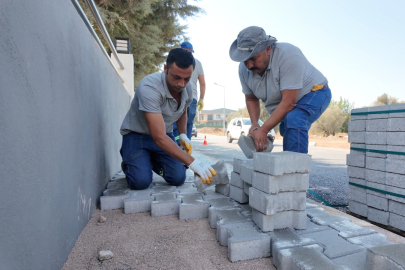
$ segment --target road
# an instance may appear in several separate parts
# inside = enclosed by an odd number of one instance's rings
[[[309,153],[313,158],[310,176],[310,188],[316,195],[308,193],[308,197],[320,202],[323,200],[325,204],[333,206],[338,209],[344,211],[344,207],[339,207],[339,205],[348,205],[348,182],[346,162],[346,156],[349,152],[349,150],[309,146]],[[199,152],[212,158],[218,160],[222,159],[228,164],[232,166],[234,158],[246,158],[235,140],[231,143],[227,143],[225,136],[209,135],[199,133],[197,138],[193,137],[192,140],[194,150]],[[282,152],[282,141],[276,140],[274,144],[274,148],[272,152]],[[203,145],[204,136],[207,136],[207,141],[208,145]],[[321,200],[318,196],[322,198]]]

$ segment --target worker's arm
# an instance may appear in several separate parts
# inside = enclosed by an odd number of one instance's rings
[[[183,113],[180,118],[176,121],[177,129],[178,127],[179,134],[186,133],[187,131],[187,107],[185,107],[185,109]]]
[[[253,94],[247,94],[249,95],[245,95],[245,101],[248,112],[251,120],[251,124],[252,124],[248,135],[251,135],[251,132],[256,129],[260,127],[258,123],[258,122],[260,115],[260,103],[258,98]]]
[[[180,118],[176,122],[179,133],[179,136],[180,144],[188,154],[192,155],[192,145],[190,140],[188,139],[187,134],[187,108],[185,108],[185,110]]]
[[[205,88],[206,88],[204,75],[199,75],[198,77],[200,88],[200,96],[199,100],[197,104],[197,110],[200,111],[203,109],[204,105],[204,100],[203,102],[205,95]]]
[[[297,99],[298,94],[300,89],[295,89],[293,90],[285,90],[281,91],[282,99],[278,106],[275,109],[271,115],[263,125],[259,128],[251,132],[251,136],[254,138],[256,149],[258,152],[265,150],[267,146],[267,136],[268,132],[283,120],[286,114],[292,110],[295,106]],[[260,113],[260,107],[259,109],[259,115]]]

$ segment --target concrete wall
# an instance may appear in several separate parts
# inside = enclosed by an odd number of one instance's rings
[[[92,215],[103,189],[111,176],[120,170],[120,153],[121,139],[119,127],[129,107],[129,96],[70,1],[59,0],[22,1],[2,0],[0,4],[0,269],[61,269],[77,238]]]

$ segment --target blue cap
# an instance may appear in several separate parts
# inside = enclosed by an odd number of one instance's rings
[[[181,44],[181,48],[186,48],[190,49],[194,52],[192,44],[188,42],[184,42]]]

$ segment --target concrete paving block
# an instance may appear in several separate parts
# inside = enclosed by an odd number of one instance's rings
[[[366,131],[371,132],[386,132],[387,130],[387,124],[389,120],[389,118],[387,122],[387,119],[371,119],[366,121]]]
[[[252,228],[247,230],[243,228],[233,228],[231,231],[232,236],[228,240],[228,259],[232,262],[261,258],[270,257],[270,236],[259,232],[255,232]]]
[[[241,180],[251,185],[252,184],[253,170],[253,164],[241,164],[241,171],[240,176]]]
[[[129,189],[111,189],[106,191],[105,191],[103,196],[100,197],[100,206],[101,210],[110,210],[124,208],[124,200],[130,196]]]
[[[377,196],[372,194],[367,194],[367,202],[366,204],[370,207],[371,207],[385,211],[388,211],[388,199],[384,197]]]
[[[177,187],[173,186],[165,185],[156,185],[152,187],[153,190],[152,195],[154,194],[171,193],[178,193]]]
[[[324,231],[313,233],[306,234],[304,236],[315,240],[318,244],[322,245],[325,249],[324,254],[330,259],[332,259],[351,254],[365,250],[363,246],[351,243],[345,240],[338,235],[338,231],[331,231]]]
[[[319,208],[312,208],[306,210],[308,217],[310,217],[312,222],[313,222],[319,225],[324,225],[328,226],[331,224],[346,221],[344,220],[350,221],[350,219],[343,217],[332,215],[324,211],[323,209]]]
[[[365,168],[354,167],[352,166],[347,166],[347,172],[348,176],[354,178],[365,179]]]
[[[375,145],[369,145],[365,148],[369,149],[382,151],[386,151],[387,149],[387,145],[381,145],[377,144]],[[366,156],[369,157],[386,158],[387,158],[387,154],[383,153],[368,152],[367,151]]]
[[[359,151],[351,149],[354,148],[366,149],[366,145],[365,144],[351,143],[350,146],[350,154],[365,155],[365,152],[363,151]]]
[[[368,220],[379,223],[384,225],[388,225],[389,216],[389,212],[384,211],[370,207],[368,207],[368,209],[367,216]]]
[[[405,146],[389,145],[387,145],[387,151],[400,152],[405,153]],[[405,160],[405,155],[391,154],[387,154],[387,158],[394,159]]]
[[[223,198],[218,198],[203,196],[203,198],[204,200],[209,202],[211,206],[211,208],[222,209],[240,209],[240,207],[238,206],[229,199],[229,197]]]
[[[366,169],[366,177],[367,181],[373,182],[381,184],[386,184],[386,172],[384,171],[380,171],[368,169]]]
[[[306,191],[309,187],[309,174],[307,173],[302,174],[300,173],[285,174],[280,176],[275,176],[258,172],[254,172],[253,175],[252,186],[257,189],[269,194],[290,191]]]
[[[334,259],[330,260],[336,264],[345,266],[352,270],[362,270],[366,269],[366,257],[367,252],[366,250],[359,252]]]
[[[117,178],[114,180],[112,180],[107,183],[107,189],[125,189],[129,188],[127,183],[126,178]]]
[[[124,199],[124,213],[127,214],[134,213],[147,212],[151,211],[151,204],[153,200],[154,202],[154,196],[151,196],[152,191],[153,190],[150,189],[146,190],[142,190],[134,192],[130,197]]]
[[[392,243],[388,241],[387,242],[386,236],[380,233],[374,233],[374,234],[359,236],[346,239],[351,243],[364,246],[366,248],[370,248],[374,247],[388,245]]]
[[[281,175],[291,173],[309,173],[311,168],[311,155],[299,153],[284,151],[285,152],[269,153],[264,153],[262,152],[254,154],[253,165],[254,170],[260,172],[267,174],[274,175]]]
[[[397,194],[401,196],[405,196],[405,189],[403,188],[395,187],[386,185],[385,188],[386,191]],[[386,197],[387,199],[403,203],[405,203],[405,198],[387,194]]]
[[[404,132],[405,130],[405,117],[401,117],[403,118],[389,118],[387,124],[387,131],[390,132]]]
[[[215,185],[215,190],[216,192],[228,197],[229,197],[230,191],[230,184],[219,184]]]
[[[311,208],[316,208],[319,206],[316,204],[308,203],[307,201],[306,205],[306,209]]]
[[[370,107],[368,108],[368,112],[377,112],[388,111],[390,110],[389,105],[384,105],[382,106],[376,106]],[[387,119],[389,115],[389,112],[385,113],[371,114],[366,115],[368,120],[373,119]]]
[[[405,104],[403,103],[400,103],[396,104],[391,104],[389,108],[390,111],[397,110],[405,110]],[[405,117],[405,112],[397,112],[393,113],[389,113],[389,118],[401,118]]]
[[[348,130],[350,132],[357,132],[366,131],[366,120],[355,120],[353,121],[349,121]]]
[[[204,201],[202,197],[203,196],[195,195],[180,195],[177,197],[181,199],[181,203],[179,207],[179,220],[194,219],[207,218],[208,216],[208,208],[210,207],[210,203],[208,201]]]
[[[251,159],[244,159],[234,158],[233,167],[233,171],[240,174],[241,170],[241,164],[248,164],[252,165],[253,164],[253,160]]]
[[[386,171],[392,173],[400,174],[404,175],[405,174],[405,170],[404,161],[399,159],[386,158]]]
[[[390,145],[405,146],[405,132],[387,132],[386,137],[387,135],[387,144]]]
[[[349,182],[357,184],[366,186],[367,181],[364,179],[355,178],[349,177]]]
[[[259,232],[252,221],[246,221],[246,222],[219,224],[218,224],[216,232],[216,236],[218,241],[220,245],[224,246],[228,246],[228,239],[234,235],[241,234],[251,235],[255,235]]]
[[[387,143],[387,132],[371,132],[367,131],[365,135],[365,142],[368,146],[373,145],[386,145]]]
[[[231,175],[230,184],[237,187],[242,188],[244,187],[244,181],[241,179],[240,174],[236,173],[237,172],[232,172]]]
[[[247,158],[252,159],[255,152],[256,153],[257,152],[255,147],[253,138],[249,136],[245,136],[243,135],[239,137],[238,144],[241,149]],[[267,148],[262,152],[271,152],[274,146],[273,147],[273,143],[271,140],[267,139]]]
[[[247,218],[241,214],[241,210],[240,208],[228,209],[221,209],[210,207],[209,209],[208,220],[211,227],[212,228],[217,228],[218,224],[223,224],[234,223],[245,222],[252,221],[248,218]]]
[[[155,217],[160,216],[178,214],[179,212],[179,206],[181,202],[181,199],[176,197],[176,193],[172,193],[164,192],[166,193],[157,194],[155,195],[155,199],[156,200],[151,203],[151,216]]]
[[[358,167],[363,168],[365,167],[365,155],[353,154],[347,154],[346,159],[346,164],[350,166]]]
[[[363,236],[365,235],[369,235],[377,233],[376,231],[370,228],[366,228],[355,224],[353,223],[349,220],[337,220],[333,222],[328,224],[329,227],[333,229],[338,231],[339,233],[338,235],[343,238],[346,239],[353,237]]]
[[[405,203],[397,202],[398,201],[389,200],[389,211],[390,213],[394,213],[403,216],[405,216]]]
[[[249,189],[249,205],[253,208],[257,210],[266,215],[270,215],[274,214],[278,212],[290,210],[305,210],[306,202],[306,192],[283,192],[275,194],[268,194],[257,189],[253,187]]]
[[[363,204],[355,201],[349,200],[349,208],[350,212],[360,215],[364,217],[367,217],[368,208],[366,204]]]
[[[348,142],[351,143],[365,144],[366,140],[366,132],[360,131],[362,132],[349,132],[348,135]]]
[[[302,230],[296,230],[295,233],[299,235],[303,235],[309,233],[310,233],[327,230],[331,230],[331,228],[327,226],[315,224],[316,223],[312,222],[310,218],[308,216],[306,219],[307,226],[306,224],[306,229]]]
[[[203,196],[204,194],[203,192],[199,192],[196,188],[190,188],[188,189],[178,189],[178,191],[179,195],[183,195],[187,194],[194,195],[198,195]]]
[[[370,157],[366,156],[366,168],[369,169],[380,171],[386,171],[386,159],[382,158]]]
[[[376,182],[367,181],[366,184],[366,186],[372,188],[384,191],[387,189],[387,185],[383,184],[375,183]],[[370,194],[384,198],[386,198],[388,197],[384,194],[380,192],[369,189],[366,189],[366,193],[369,194]]]
[[[249,196],[245,193],[244,188],[240,188],[236,186],[230,185],[230,193],[229,197],[236,201],[240,203],[248,203],[249,201]]]
[[[228,184],[229,182],[228,171],[225,162],[222,160],[220,160],[216,163],[211,165],[211,166],[216,172],[216,174],[217,175],[213,176],[213,180],[209,184],[203,183],[199,175],[195,174],[194,177],[194,182],[196,186],[198,191],[202,192],[207,188],[213,186],[217,184]]]
[[[367,119],[367,114],[362,114],[360,115],[351,115],[350,121],[360,120],[364,120]],[[366,108],[359,108],[353,109],[351,110],[351,114],[354,113],[364,113],[368,112],[369,107],[364,107]]]
[[[395,228],[399,229],[403,231],[405,231],[405,217],[403,215],[399,215],[394,213],[390,213],[389,216],[389,225]],[[403,212],[402,214],[404,214]]]
[[[177,190],[180,192],[182,191],[180,190],[186,189],[184,190],[192,189],[196,189],[196,185],[193,183],[184,183],[183,185],[179,186],[177,186]]]
[[[279,250],[277,255],[279,264],[276,268],[280,269],[296,270],[317,269],[344,270],[349,269],[348,267],[340,265],[335,264],[322,253],[323,249],[320,245],[315,244],[299,247]]]
[[[359,202],[365,204],[367,204],[367,195],[366,190],[367,189],[358,187],[351,185],[349,185],[349,190],[348,195],[349,200],[351,200]]]
[[[402,244],[393,244],[384,246],[374,247],[367,250],[366,261],[366,269],[375,270],[387,269],[394,270],[405,270],[405,244],[401,243]]]
[[[247,196],[249,195],[249,188],[253,186],[245,182],[244,183],[244,191]]]
[[[267,232],[279,229],[291,228],[298,229],[306,229],[307,221],[306,211],[286,211],[278,212],[272,215],[265,215],[258,211],[252,208],[252,219],[263,232]]]

